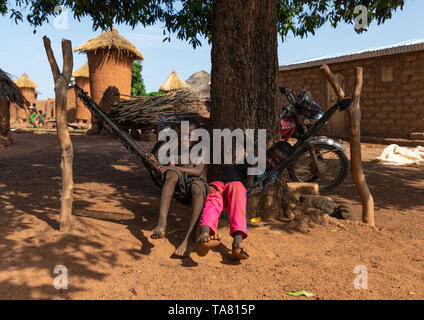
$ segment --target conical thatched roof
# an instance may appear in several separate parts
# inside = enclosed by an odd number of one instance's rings
[[[113,29],[107,31],[77,47],[73,50],[76,52],[84,52],[95,51],[101,49],[117,49],[119,54],[129,55],[132,58],[136,60],[144,60],[143,55],[138,51],[136,47],[127,40],[120,35],[116,29],[112,28]]]
[[[36,84],[36,83],[32,81],[26,73],[24,73],[21,77],[14,81],[15,84],[20,88],[35,88],[40,86]]]
[[[173,71],[169,76],[165,82],[163,83],[159,89],[159,91],[171,91],[180,89],[184,88],[188,88],[188,85],[180,78],[176,72],[177,71]]]
[[[208,72],[204,71],[200,71],[200,72],[195,73],[189,77],[189,79],[185,82],[189,85],[192,90],[202,101],[206,101],[210,100],[210,86],[211,76]]]
[[[0,98],[6,98],[6,100],[10,102],[14,102],[21,106],[23,106],[26,102],[26,100],[22,94],[18,86],[10,79],[9,75],[2,70],[0,68]]]
[[[88,62],[85,63],[85,64],[75,71],[72,74],[73,77],[80,77],[89,78],[89,69]]]

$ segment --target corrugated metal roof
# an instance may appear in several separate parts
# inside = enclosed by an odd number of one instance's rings
[[[319,66],[325,64],[330,64],[346,62],[355,60],[366,59],[389,55],[405,53],[424,50],[424,39],[413,39],[410,40],[386,46],[376,48],[353,52],[349,52],[342,54],[337,54],[319,57],[313,59],[301,61],[286,65],[280,66],[279,69],[280,71],[284,71],[307,68],[310,67]]]

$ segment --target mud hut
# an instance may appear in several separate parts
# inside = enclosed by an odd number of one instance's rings
[[[75,83],[85,91],[90,93],[89,72],[88,60],[85,64],[75,71],[72,75],[75,79]],[[76,96],[76,113],[75,118],[78,123],[84,123],[88,124],[91,123],[91,113],[86,107],[80,99]]]
[[[208,72],[204,71],[200,71],[196,73],[195,73],[188,78],[186,82],[187,84],[190,88],[198,97],[201,101],[205,102],[209,102],[210,100],[210,94],[211,88],[210,84],[211,80],[211,76]]]
[[[176,72],[177,71],[173,71],[159,89],[159,91],[167,92],[182,89],[189,88],[189,86],[180,78]]]
[[[19,108],[23,108],[27,102],[25,98],[21,92],[19,88],[10,78],[7,73],[0,69],[0,148],[10,145],[12,142],[10,135],[10,112],[11,104],[16,104]]]
[[[35,88],[40,86],[38,86],[34,81],[33,82],[25,72],[21,77],[14,81],[15,84],[19,87],[22,94],[30,105],[32,106],[37,100],[37,94]],[[29,112],[27,108],[20,108],[15,105],[11,107],[15,107],[16,109],[16,120],[22,120],[26,121],[28,117]],[[14,120],[13,118],[12,121]]]
[[[79,46],[73,50],[77,52],[83,52],[87,54],[89,71],[89,80],[91,96],[96,103],[99,104],[105,91],[109,86],[113,86],[117,88],[122,95],[131,95],[132,62],[135,60],[144,60],[143,56],[134,45],[120,35],[116,29],[113,28],[107,31]]]
[[[74,123],[76,120],[76,98],[75,90],[72,88],[68,88],[67,95],[67,104],[66,108],[67,112],[67,121],[71,123]]]

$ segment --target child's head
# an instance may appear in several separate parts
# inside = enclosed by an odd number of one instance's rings
[[[39,110],[38,113],[41,114],[42,114],[42,110]]]
[[[186,118],[182,120],[185,121],[187,121],[189,124],[189,136],[191,136],[192,132],[196,129],[200,128],[200,122],[195,118]],[[190,139],[189,141],[189,145],[191,148],[196,141],[194,141]]]
[[[271,170],[277,166],[280,162],[287,158],[291,151],[292,147],[288,142],[283,141],[279,141],[276,143],[267,150],[266,159],[266,168],[267,170]]]

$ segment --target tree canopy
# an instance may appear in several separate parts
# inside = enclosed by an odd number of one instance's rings
[[[145,88],[144,81],[141,74],[142,70],[142,66],[141,62],[137,61],[134,61],[132,65],[132,72],[131,91],[131,95],[136,96],[142,96],[146,94],[146,90]]]
[[[132,0],[113,1],[109,0],[72,1],[68,0],[0,0],[0,14],[9,15],[17,23],[26,19],[35,29],[58,15],[57,6],[62,5],[71,10],[74,18],[78,20],[87,16],[91,17],[93,24],[93,29],[109,29],[112,25],[127,24],[134,28],[139,24],[147,26],[160,22],[164,25],[164,40],[170,40],[170,34],[175,33],[178,39],[187,40],[194,47],[201,45],[204,39],[211,41],[211,28],[212,0]],[[276,0],[278,14],[278,31],[283,40],[288,34],[303,37],[313,33],[328,21],[334,28],[341,22],[352,24],[357,14],[354,9],[358,5],[365,5],[368,9],[368,22],[376,21],[379,25],[392,17],[392,13],[398,9],[403,9],[404,0]]]

